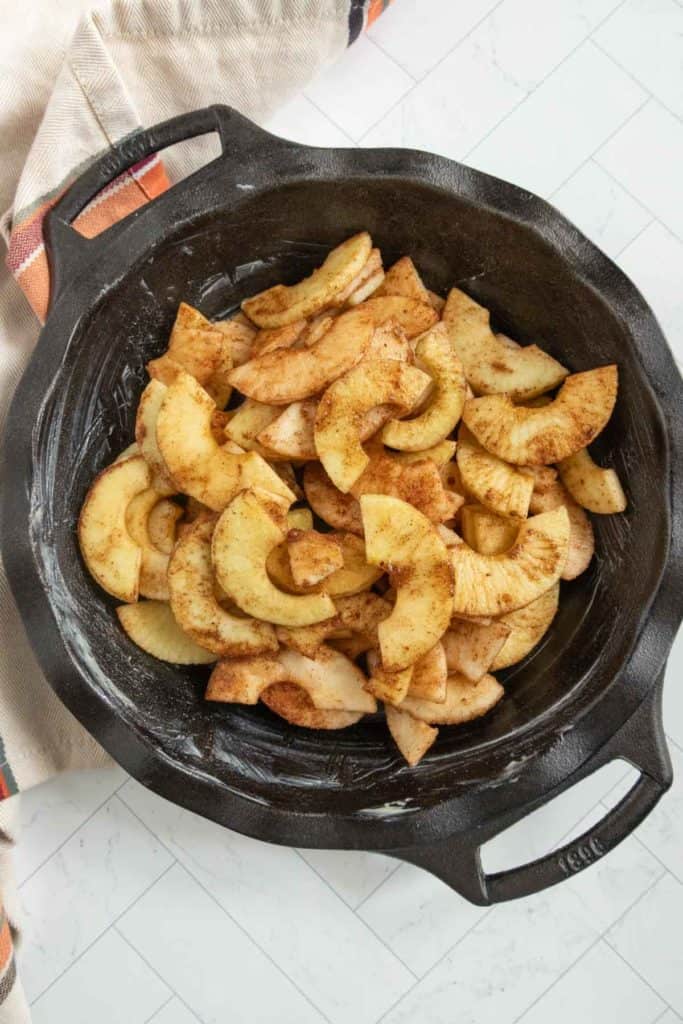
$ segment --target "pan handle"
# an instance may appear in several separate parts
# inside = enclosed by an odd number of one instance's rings
[[[244,158],[272,137],[236,111],[224,105],[214,105],[177,116],[148,128],[141,128],[121,140],[96,159],[80,177],[73,183],[49,211],[44,221],[44,236],[50,271],[50,305],[65,283],[81,268],[89,264],[100,241],[141,211],[135,211],[93,238],[87,238],[72,228],[72,222],[83,210],[108,184],[141,161],[174,144],[214,132],[219,135],[222,151],[219,160],[237,152]]]
[[[672,770],[663,730],[661,704],[664,669],[652,690],[624,725],[609,742],[548,795],[553,798],[616,757],[627,760],[641,772],[638,780],[620,802],[595,825],[578,838],[532,862],[488,875],[483,870],[480,853],[482,845],[534,809],[527,807],[515,814],[484,826],[474,837],[456,835],[428,846],[386,851],[391,855],[420,866],[437,876],[474,904],[489,905],[536,893],[571,877],[595,862],[629,836],[652,810],[671,784]]]

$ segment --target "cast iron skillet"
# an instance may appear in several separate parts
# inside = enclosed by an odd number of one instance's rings
[[[403,150],[326,150],[300,146],[269,135],[227,107],[211,107],[136,133],[104,155],[70,189],[47,218],[46,233],[54,286],[51,312],[12,406],[6,437],[3,550],[9,578],[31,642],[48,679],[65,704],[132,775],[169,799],[252,837],[298,846],[380,850],[426,867],[474,902],[491,903],[538,891],[593,862],[634,830],[671,783],[671,771],[661,724],[660,701],[664,665],[683,610],[682,382],[653,314],[626,277],[551,206],[521,189],[436,156]],[[623,516],[594,517],[598,552],[590,571],[563,589],[561,611],[543,647],[526,663],[502,674],[507,697],[486,719],[459,729],[443,729],[437,745],[415,770],[403,766],[379,722],[368,720],[338,735],[297,730],[262,709],[211,705],[201,700],[206,674],[159,663],[132,646],[116,624],[112,601],[90,580],[78,553],[74,526],[91,478],[130,441],[146,361],[161,352],[181,298],[213,317],[226,315],[250,292],[306,274],[335,243],[365,227],[388,259],[410,252],[431,288],[444,292],[455,282],[493,310],[498,326],[524,342],[536,341],[576,371],[615,361],[620,365],[620,398],[610,424],[597,445],[598,455],[618,470],[628,490],[629,508]],[[616,756],[627,759],[641,774],[625,798],[580,840],[531,864],[486,876],[478,852],[482,843]],[[68,225],[104,184],[145,156],[187,137],[218,131],[223,151],[218,159],[95,239],[85,240]]]

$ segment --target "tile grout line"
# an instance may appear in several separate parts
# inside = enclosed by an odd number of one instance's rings
[[[324,1020],[331,1024],[327,1016],[273,958],[216,898],[210,891],[195,875],[190,869],[180,862],[170,848],[132,808],[125,804],[129,811],[138,821],[174,859],[177,866],[189,876],[250,942],[300,994],[309,1004]]]
[[[519,99],[509,111],[471,147],[467,150],[461,158],[461,162],[466,161],[473,152],[481,145],[518,109],[551,78],[554,73],[560,68],[585,45],[592,42],[591,34],[603,25],[627,0],[623,0],[604,18],[599,22],[558,62],[527,91],[525,96]]]
[[[660,223],[662,227],[681,242],[683,242],[683,240],[673,228],[662,220],[659,216],[626,186],[610,171],[601,163],[598,157],[599,149],[592,158],[598,167],[631,198],[640,205],[643,210]],[[646,106],[651,102],[648,100]],[[604,144],[610,140],[606,140]]]
[[[672,117],[680,123],[683,123],[681,117],[673,110],[641,80],[627,67],[623,64],[607,50],[595,39],[591,37],[591,41],[596,48],[618,68],[628,76],[637,85],[654,101],[660,104],[662,108],[668,112]]]
[[[657,218],[652,217],[628,242],[623,245],[619,251],[615,255],[616,259],[620,259],[623,253],[644,234],[646,230],[656,223],[659,223]]]
[[[368,128],[359,136],[359,142],[362,142],[366,135],[373,130],[391,113],[413,92],[416,87],[426,81],[428,77],[462,45],[476,30],[489,17],[507,0],[498,0],[498,2],[458,40],[448,52],[436,62],[422,78],[417,80],[412,88],[398,100],[394,103]]]
[[[365,39],[369,42],[397,67],[401,69],[404,73],[410,77],[414,84],[418,84],[421,80],[415,77],[405,66],[392,55],[366,30],[365,35]]]
[[[351,911],[364,928],[372,934],[380,943],[398,962],[402,964],[412,977],[419,980],[416,974],[374,930],[366,921],[357,914],[356,908],[351,907],[339,894],[334,888],[303,856],[297,848],[291,848],[300,858],[303,862],[321,881],[330,891],[334,896],[347,910]],[[386,879],[384,879],[376,888],[380,887]]]
[[[304,92],[300,93],[309,104],[332,125],[343,134],[353,148],[357,148],[357,143],[350,134],[343,129],[333,118],[319,107],[317,103]]]
[[[603,137],[598,145],[579,165],[570,172],[549,195],[549,199],[555,196],[557,192],[561,189],[581,170],[592,161],[602,170],[608,173],[597,160],[596,157],[600,150],[609,142],[639,114],[648,104],[651,101],[646,97],[640,105],[611,131],[607,135]],[[613,178],[622,187],[619,181]],[[638,206],[643,206],[639,201]]]
[[[671,868],[665,863],[661,859],[656,852],[652,850],[645,840],[637,834],[638,828],[626,838],[633,838],[660,866],[664,872],[672,876],[679,884],[683,885],[683,879],[679,878]],[[613,809],[602,803],[608,811]]]
[[[665,1004],[665,1008],[663,1012],[673,1011],[673,1008],[666,998],[647,980],[634,964],[630,963],[610,941],[605,934],[603,938],[606,944],[610,949],[641,981],[651,991]]]
[[[193,1009],[178,993],[147,959],[135,946],[120,929],[116,921],[112,926],[116,933],[125,943],[143,962],[156,977],[163,982],[164,985],[170,989],[171,995],[169,999],[155,1010],[153,1016],[145,1023],[148,1024],[170,1002],[175,998],[188,1010],[195,1019],[199,1019]]]
[[[121,917],[126,913],[159,881],[168,873],[174,865],[175,861],[170,864],[140,893],[118,914],[108,922],[105,928],[101,930],[83,950],[31,1001],[30,1006],[35,1005],[72,967],[82,959],[85,955],[107,932],[113,928]],[[173,992],[168,983],[163,983]]]
[[[381,889],[383,885],[391,879],[401,867],[404,862],[397,860],[395,867],[378,883],[373,888],[359,903],[353,910],[356,914],[367,902],[370,899]]]
[[[552,990],[567,973],[571,970],[601,942],[604,942],[612,948],[606,939],[606,933],[620,922],[635,906],[665,875],[662,874],[647,886],[645,890],[636,897],[622,912],[618,917],[605,928],[601,930],[593,942],[569,965],[556,977],[550,985],[531,1003],[525,1009],[519,1016],[515,1018],[512,1024],[521,1024],[525,1015]],[[655,993],[662,1001],[667,1003],[659,993]],[[622,957],[621,959],[632,969],[631,965]]]
[[[118,787],[110,792],[64,839],[57,847],[18,884],[17,888],[19,892],[52,858],[58,854],[71,839],[75,836],[77,832],[93,818],[108,802],[116,797],[119,791],[128,779],[127,777]]]
[[[174,998],[178,998],[172,989],[167,1000],[166,1000],[156,1008],[148,1018],[146,1018],[144,1024],[150,1024],[154,1019]],[[124,942],[126,941],[124,936],[114,927],[114,929]],[[140,955],[135,950],[136,955]],[[164,984],[168,985],[165,981]]]

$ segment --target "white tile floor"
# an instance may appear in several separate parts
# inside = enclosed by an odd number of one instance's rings
[[[488,910],[472,907],[428,874],[378,856],[288,850],[266,846],[219,829],[151,795],[117,768],[87,776],[67,776],[27,794],[23,801],[24,836],[16,858],[27,922],[21,968],[37,1024],[169,1024],[283,1022],[454,1024],[562,1024],[579,1019],[592,1024],[681,1024],[683,1013],[683,635],[678,641],[668,669],[665,718],[677,775],[674,789],[633,837],[591,869],[545,895]],[[532,188],[554,202],[625,269],[647,295],[683,363],[683,124],[683,4],[670,0],[397,0],[394,5],[340,62],[271,120],[270,129],[308,143],[417,146],[453,156]],[[617,764],[536,816],[486,853],[488,866],[528,860],[588,827],[633,778]]]

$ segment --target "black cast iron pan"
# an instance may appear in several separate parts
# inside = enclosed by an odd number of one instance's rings
[[[549,205],[526,191],[442,158],[404,150],[326,150],[300,146],[269,135],[227,107],[211,107],[134,134],[99,159],[60,200],[46,221],[53,285],[51,309],[34,355],[14,398],[6,434],[2,548],[11,584],[32,645],[50,683],[73,713],[133,776],[170,799],[241,832],[273,842],[300,846],[380,850],[428,868],[475,903],[491,903],[537,891],[584,867],[628,835],[653,807],[672,780],[659,711],[664,666],[683,608],[683,387],[670,352],[649,307],[619,269]],[[431,288],[443,292],[455,282],[493,310],[498,326],[523,342],[537,341],[576,371],[615,361],[620,369],[620,398],[597,452],[626,482],[630,508],[621,516],[595,517],[598,553],[590,571],[564,588],[560,613],[543,647],[529,661],[502,674],[507,697],[487,718],[462,729],[444,729],[435,748],[415,770],[404,767],[379,723],[369,720],[339,735],[310,733],[286,725],[265,709],[210,705],[201,700],[206,674],[161,664],[134,648],[117,626],[112,601],[93,584],[80,559],[74,534],[78,511],[92,476],[130,441],[146,361],[161,352],[181,298],[211,317],[226,315],[246,296],[275,282],[295,280],[319,262],[330,246],[365,227],[388,259],[410,252]],[[588,835],[539,861],[487,877],[480,866],[479,845],[614,757],[626,758],[641,772],[632,790]],[[222,156],[92,241],[81,237],[68,225],[100,188],[142,157],[183,139],[213,131],[220,135]]]

